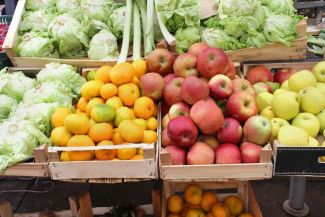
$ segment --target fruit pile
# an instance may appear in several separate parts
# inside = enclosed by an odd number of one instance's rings
[[[0,24],[0,52],[4,51],[3,50],[2,46],[6,37],[9,27],[9,25],[5,24]]]
[[[210,191],[202,192],[202,190],[199,186],[194,184],[189,184],[185,189],[184,193],[183,198],[178,195],[172,195],[168,198],[167,203],[167,208],[169,213],[168,217],[198,217],[196,216],[205,217],[255,217],[250,212],[244,212],[244,206],[242,200],[238,196],[234,195],[228,196],[221,202],[219,200],[216,194]]]
[[[54,113],[52,117],[52,124],[54,128],[51,134],[51,138],[54,145],[70,147],[112,145],[132,143],[154,143],[158,140],[156,131],[158,124],[157,118],[158,108],[154,101],[150,98],[145,96],[141,96],[139,84],[139,79],[146,73],[146,61],[139,60],[132,63],[119,63],[112,67],[108,66],[102,66],[98,70],[89,72],[87,78],[88,81],[81,88],[81,97],[76,105],[74,114],[69,108],[58,108]],[[61,161],[83,161],[95,159],[99,160],[136,160],[143,159],[142,149],[130,148],[124,148],[115,150],[77,151],[61,152]]]

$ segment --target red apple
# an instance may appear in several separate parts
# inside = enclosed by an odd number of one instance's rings
[[[281,84],[285,81],[289,79],[290,76],[296,72],[297,71],[291,68],[285,69],[285,68],[283,69],[277,69],[275,74],[274,75],[274,81]]]
[[[167,128],[168,124],[170,120],[169,114],[168,113],[163,117],[162,122],[162,126],[164,129]]]
[[[235,79],[236,75],[236,69],[234,64],[228,56],[229,66],[229,67],[226,73],[224,74],[232,80]]]
[[[197,56],[202,52],[209,48],[208,44],[204,42],[198,42],[190,46],[189,50],[188,48],[188,53],[193,54],[191,55]]]
[[[198,74],[197,67],[196,69],[197,60],[196,56],[193,55],[189,53],[183,53],[185,54],[180,54],[176,59],[174,63],[173,68],[175,75],[181,77],[185,78],[191,76],[197,76]]]
[[[180,116],[184,115],[185,116],[189,116],[190,111],[190,107],[185,103],[184,102],[181,102],[177,103],[171,106],[170,110],[169,111],[169,118],[172,119],[177,117]]]
[[[143,97],[144,96],[150,97],[152,99],[156,101],[160,100],[162,96],[162,94],[165,84],[163,77],[159,74],[155,73],[146,73],[140,77],[140,84]]]
[[[229,97],[232,93],[232,82],[230,78],[224,75],[220,74],[218,74],[211,78],[209,82],[210,94],[214,99],[219,100],[225,99]]]
[[[214,134],[209,134],[211,135],[205,134],[204,134],[199,137],[199,141],[203,142],[207,144],[213,149],[214,149],[219,145],[219,141],[217,140],[217,136]]]
[[[231,95],[228,100],[226,106],[226,111],[229,116],[234,118],[238,120],[238,121],[242,123],[246,121],[249,117],[256,115],[258,111],[256,103],[255,98],[249,94],[245,92],[239,92]]]
[[[182,100],[191,105],[192,105],[198,101],[207,98],[209,95],[209,89],[208,84],[198,78],[199,77],[192,76],[185,78],[181,88],[180,95]]]
[[[225,74],[227,71],[229,67],[229,62],[228,57],[221,48],[209,48],[199,54],[197,60],[197,67],[199,71],[204,77],[211,78],[215,75],[218,74]]]
[[[254,96],[255,96],[255,91],[253,85],[247,80],[241,78],[238,78],[234,79],[232,84],[233,88],[233,93],[242,92],[246,92],[251,95]]]
[[[168,74],[172,72],[173,70],[173,66],[175,59],[174,55],[169,51],[167,49],[163,49],[159,48],[153,51],[148,55],[146,60],[148,67],[148,71],[151,72],[156,72],[163,76]]]
[[[174,73],[170,74],[169,74],[165,76],[164,77],[165,85],[171,81],[173,79],[177,77]]]
[[[242,160],[243,163],[259,163],[260,159],[260,155],[262,148],[260,145],[257,145],[253,143],[247,142],[240,144],[240,148]]]
[[[266,67],[262,65],[258,65],[253,67],[248,70],[245,76],[245,78],[253,84],[260,82],[266,82],[268,81],[273,82],[273,77],[271,71]]]
[[[189,150],[187,156],[187,161],[186,159],[187,164],[192,165],[214,164],[215,154],[213,150],[208,144],[201,142],[196,142]]]
[[[253,86],[256,94],[257,95],[262,92],[266,92],[264,91],[271,93],[273,92],[272,88],[267,84],[262,82],[257,82],[259,83],[255,83]]]
[[[197,125],[201,131],[205,134],[211,134],[215,133],[221,128],[224,121],[224,117],[222,112],[221,110],[212,99],[206,99],[205,100],[201,100],[195,103],[192,107],[190,111],[190,116],[192,119]]]
[[[167,131],[167,129],[164,129],[162,133],[161,143],[164,148],[166,147],[175,145],[175,142],[169,138]]]
[[[165,87],[163,91],[163,97],[167,104],[172,105],[178,102],[181,102],[182,100],[181,95],[180,97],[181,90],[184,80],[184,78],[179,77],[171,80]]]
[[[241,141],[242,135],[242,128],[240,124],[236,119],[232,118],[225,118],[222,128],[218,131],[218,139],[220,142],[221,143],[230,143],[237,144]]]
[[[234,144],[229,143],[225,143],[218,146],[215,151],[215,162],[218,164],[236,164],[241,163],[241,156],[240,149]]]
[[[263,145],[267,142],[271,135],[272,128],[269,120],[266,118],[262,116],[251,116],[245,123],[243,130],[244,137],[246,141],[254,143],[259,145]]]
[[[189,147],[194,144],[197,140],[198,134],[198,130],[192,119],[186,116],[180,116],[170,120],[167,127],[168,136],[174,141],[175,141],[177,146],[182,147]]]
[[[169,146],[165,148],[164,151],[169,153],[171,154],[172,162],[173,165],[183,165],[185,164],[186,156],[186,151],[183,149],[176,146]]]

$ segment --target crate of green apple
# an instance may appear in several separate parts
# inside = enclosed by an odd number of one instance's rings
[[[253,86],[249,81],[237,76],[234,64],[221,49],[208,47],[203,43],[197,43],[190,48],[188,53],[182,54],[176,57],[166,49],[155,49],[147,58],[148,70],[152,72],[140,77],[140,83],[144,94],[156,99],[163,98],[162,109],[164,117],[162,121],[160,164],[160,178],[169,180],[178,179],[232,178],[241,179],[259,179],[272,178],[272,164],[271,159],[272,151],[268,141],[271,134],[271,126],[267,118],[258,115],[258,110],[256,100],[256,93]]]

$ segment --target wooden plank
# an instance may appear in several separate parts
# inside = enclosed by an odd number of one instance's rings
[[[154,217],[161,217],[161,213],[162,209],[161,204],[161,191],[159,190],[153,190],[151,193],[152,197],[153,211],[153,213]]]
[[[253,189],[250,183],[248,183],[248,199],[249,197],[248,209],[254,216],[255,217],[263,217],[262,214],[261,210],[256,199],[256,197],[254,193]]]
[[[47,158],[47,146],[48,145],[44,144],[39,147],[34,149],[33,151],[34,157],[36,163],[47,163],[48,159]]]
[[[8,201],[3,201],[5,202],[1,202],[0,205],[0,217],[13,217],[13,216],[10,204]]]
[[[93,214],[91,200],[90,195],[91,194],[87,193],[86,194],[80,197],[79,198],[80,214],[81,217],[93,217]]]
[[[100,150],[113,150],[117,149],[134,148],[141,148],[147,150],[154,150],[154,143],[149,144],[147,143],[130,144],[132,143],[128,144],[126,144],[110,146],[109,145],[97,146],[93,146],[67,147],[59,147],[57,146],[49,147],[49,151],[83,151]]]
[[[8,168],[4,171],[2,175],[5,176],[17,176],[36,177],[49,177],[48,167],[47,163],[19,163],[19,164],[12,166]]]

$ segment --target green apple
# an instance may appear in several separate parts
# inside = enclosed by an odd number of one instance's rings
[[[279,94],[280,93],[288,91],[289,90],[283,89],[278,89],[274,91],[273,95],[275,96]]]
[[[291,93],[289,91],[285,91],[285,92],[280,93],[275,96],[274,97],[271,104],[272,108],[272,109],[277,117],[282,118],[286,120],[290,120],[296,116],[299,112],[299,104],[296,100],[295,96]]]
[[[268,84],[272,89],[273,94],[274,92],[275,91],[280,88],[280,84],[276,82],[266,82],[266,84]]]
[[[310,113],[300,113],[294,118],[291,124],[304,130],[308,133],[308,135],[312,137],[316,137],[318,135],[320,128],[320,124],[318,118],[314,115]]]
[[[320,123],[320,131],[323,131],[325,128],[325,109],[323,109],[319,114],[318,112],[317,117]]]
[[[309,137],[309,141],[308,146],[311,147],[319,147],[320,145],[319,141],[316,139],[312,137]]]
[[[309,137],[307,133],[304,130],[294,126],[289,125],[287,126],[283,126],[279,128],[277,139],[280,143],[289,146],[307,146],[309,142]]]
[[[315,87],[308,87],[303,89],[298,93],[297,97],[297,101],[300,103],[300,107],[301,111],[310,113],[315,114],[319,113],[325,106],[325,96]]]
[[[278,131],[280,127],[284,126],[288,126],[290,125],[286,120],[279,118],[274,118],[270,120],[271,126],[271,135],[269,140],[272,142],[273,142],[273,140],[277,138],[278,134]]]
[[[273,95],[271,93],[267,92],[262,92],[257,95],[256,100],[257,106],[259,113],[263,111],[262,110],[268,106],[270,106],[273,98]]]
[[[287,79],[286,81],[285,81],[282,83],[280,88],[282,89],[289,90],[289,84]]]
[[[325,97],[325,83],[317,82],[317,86],[316,84],[317,89],[321,91],[324,95]]]
[[[325,61],[324,61],[317,63],[313,68],[313,73],[315,77],[317,80],[317,81],[325,83]]]
[[[273,111],[271,106],[266,106],[268,107],[264,108],[260,114],[260,115],[265,117],[270,120],[276,117]]]
[[[306,87],[316,87],[317,83],[317,81],[313,74],[309,71],[307,70],[303,70],[301,71],[296,73],[291,76],[290,77],[288,80],[289,88],[291,91],[298,92]]]

